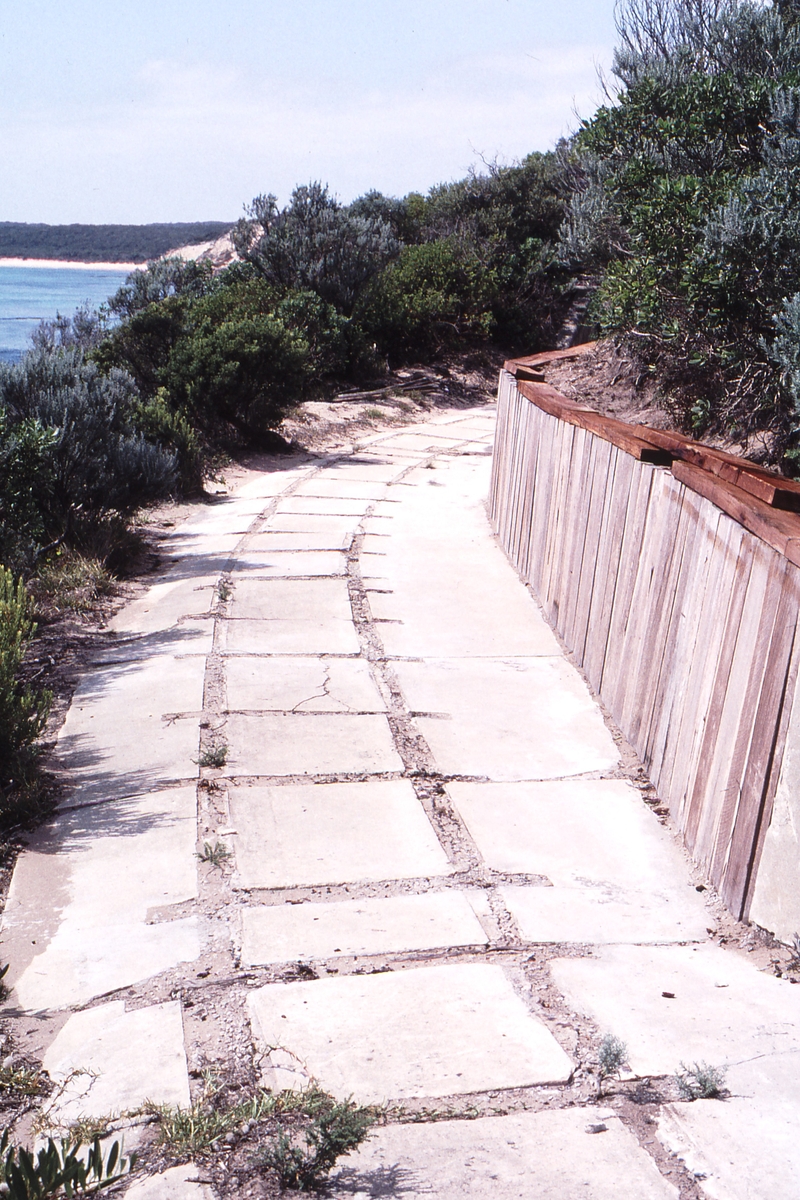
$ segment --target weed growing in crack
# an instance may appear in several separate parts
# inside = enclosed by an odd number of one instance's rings
[[[800,933],[795,932],[790,945],[790,952],[791,956],[789,960],[783,968],[784,971],[789,972],[800,970]]]
[[[679,1069],[675,1074],[676,1081],[681,1098],[688,1101],[693,1101],[699,1099],[720,1099],[725,1088],[725,1070],[703,1062],[697,1062],[689,1066],[681,1062]]]
[[[598,1098],[604,1095],[606,1081],[611,1077],[619,1074],[627,1059],[627,1045],[613,1034],[606,1034],[603,1039],[598,1050],[598,1065],[597,1069],[598,1087]]]
[[[228,1154],[239,1145],[251,1151],[247,1158],[250,1170],[276,1170],[284,1186],[305,1190],[323,1178],[339,1157],[362,1142],[377,1115],[374,1109],[360,1108],[350,1100],[340,1103],[327,1093],[314,1088],[307,1091],[273,1093],[261,1090],[232,1103],[225,1103],[224,1090],[207,1081],[206,1094],[188,1109],[151,1105],[146,1108],[158,1124],[158,1145],[165,1154],[180,1160],[200,1156],[212,1156],[222,1149]]]
[[[205,768],[221,768],[225,766],[228,759],[228,746],[223,743],[204,748],[201,752],[198,761],[200,767]]]
[[[215,841],[212,845],[209,841],[204,841],[202,850],[196,853],[196,857],[202,862],[208,863],[213,866],[221,868],[224,863],[232,857],[231,852],[223,842]]]
[[[230,584],[225,580],[223,579],[219,581],[217,588],[217,595],[220,602],[224,603],[230,598],[232,591]]]
[[[277,1173],[282,1187],[300,1191],[309,1191],[317,1188],[333,1167],[339,1157],[358,1147],[367,1137],[376,1117],[372,1110],[360,1107],[351,1100],[338,1103],[327,1097],[328,1102],[322,1105],[304,1129],[290,1132],[280,1128],[270,1142],[255,1158],[256,1165],[272,1169]]]

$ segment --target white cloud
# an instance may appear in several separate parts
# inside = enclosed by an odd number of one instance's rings
[[[394,76],[379,89],[358,92],[315,77],[290,82],[255,78],[221,64],[184,65],[153,59],[130,81],[125,102],[83,111],[35,112],[0,123],[0,154],[16,167],[0,181],[0,210],[6,219],[61,221],[145,221],[234,217],[257,191],[273,190],[285,201],[293,185],[320,177],[346,200],[373,186],[397,195],[461,176],[478,153],[508,161],[549,146],[577,125],[574,109],[589,116],[601,99],[595,64],[609,60],[608,48],[590,45],[483,56],[448,62],[436,73]]]

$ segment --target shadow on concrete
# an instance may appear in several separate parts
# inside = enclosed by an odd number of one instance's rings
[[[433,1189],[421,1181],[416,1173],[395,1164],[387,1167],[378,1167],[373,1170],[359,1171],[354,1168],[344,1168],[339,1171],[331,1182],[336,1190],[325,1193],[332,1196],[347,1195],[357,1195],[374,1199],[416,1195],[433,1194]]]

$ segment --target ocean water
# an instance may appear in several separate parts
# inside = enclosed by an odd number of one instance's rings
[[[58,313],[70,316],[86,301],[93,309],[103,302],[123,284],[129,273],[127,269],[59,268],[0,265],[0,361],[15,362],[30,348],[30,338],[40,321],[54,318]]]

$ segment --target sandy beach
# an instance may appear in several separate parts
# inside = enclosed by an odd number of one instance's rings
[[[142,263],[122,262],[89,262],[79,261],[13,257],[0,257],[0,267],[20,267],[83,270],[99,270],[132,271],[145,268],[146,264]]]

